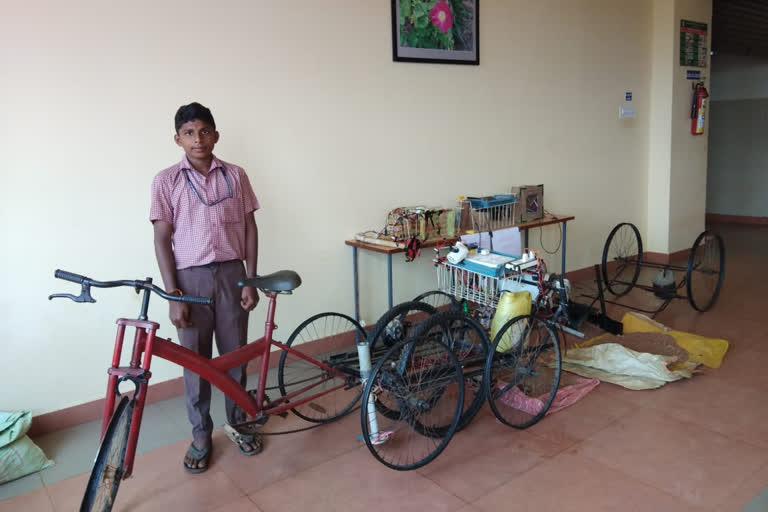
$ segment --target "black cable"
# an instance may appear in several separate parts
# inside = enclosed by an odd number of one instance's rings
[[[303,428],[294,430],[275,432],[259,432],[260,435],[265,436],[272,436],[289,434],[302,432],[314,429],[325,425],[326,423],[318,423],[318,424]],[[360,406],[358,406],[351,410],[341,418],[337,418],[334,422],[341,419],[354,412],[360,409]],[[333,422],[327,422],[332,424]]]
[[[557,246],[554,250],[550,251],[544,246],[543,241],[543,227],[539,226],[540,234],[540,245],[542,249],[548,254],[552,255],[557,253],[560,249],[562,242],[562,224],[558,222],[558,227],[559,231],[558,242]],[[545,209],[544,214],[549,216],[557,220],[558,218],[550,212]]]

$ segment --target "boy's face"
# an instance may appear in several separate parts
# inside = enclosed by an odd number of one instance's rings
[[[177,145],[182,147],[188,158],[197,160],[210,158],[215,145],[219,139],[219,133],[211,126],[207,122],[196,119],[185,123],[181,126],[174,138]]]

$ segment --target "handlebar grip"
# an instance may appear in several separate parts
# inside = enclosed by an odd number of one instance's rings
[[[213,303],[212,299],[204,297],[190,296],[183,296],[176,299],[180,302],[203,305],[209,305]]]
[[[62,270],[55,270],[55,278],[57,278],[69,281],[80,284],[89,279],[87,277],[77,274]]]

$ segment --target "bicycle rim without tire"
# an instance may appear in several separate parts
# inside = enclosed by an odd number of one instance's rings
[[[376,365],[364,389],[361,410],[361,422],[363,437],[368,448],[375,458],[390,468],[398,470],[411,470],[424,466],[436,458],[444,449],[455,432],[461,417],[464,387],[461,369],[454,353],[438,340],[422,337],[401,342],[391,348]],[[388,410],[398,410],[397,417],[384,416],[372,404],[379,400],[386,401]]]
[[[278,386],[282,396],[313,384],[317,385],[293,398],[294,401],[352,382],[355,384],[349,389],[342,388],[291,409],[294,414],[307,421],[321,423],[333,421],[346,415],[351,411],[359,399],[361,392],[359,362],[356,343],[366,338],[366,331],[351,317],[338,313],[329,312],[315,315],[304,321],[290,336],[286,345],[343,373],[338,375],[285,351],[281,352],[278,368]]]
[[[532,316],[520,316],[511,320],[504,325],[494,340],[485,370],[486,391],[491,409],[499,421],[511,427],[522,429],[537,423],[545,415],[554,399],[559,385],[561,366],[561,355],[557,331],[545,322]]]
[[[124,471],[124,463],[133,410],[133,403],[126,397],[122,397],[111,419],[100,446],[86,489],[80,509],[81,512],[111,512]]]

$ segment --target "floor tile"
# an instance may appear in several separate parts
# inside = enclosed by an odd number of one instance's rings
[[[692,504],[704,506],[721,501],[737,488],[739,484],[768,461],[768,450],[763,450],[694,425],[663,417],[657,410],[643,408],[596,434],[577,447],[578,452],[607,466],[681,498]]]
[[[744,512],[751,512],[764,511],[768,510],[768,504],[765,503],[765,494],[768,487],[768,463],[748,477],[743,480],[734,491],[718,503],[713,507],[719,512],[741,512],[743,508]],[[754,509],[761,503],[767,505],[762,508]],[[753,509],[744,509],[749,505]]]
[[[633,410],[633,406],[628,403],[603,394],[597,394],[593,391],[581,400],[567,408],[545,417],[526,431],[537,436],[545,438],[561,445],[569,446],[583,440],[611,424]]]
[[[466,454],[463,460],[453,460],[446,464],[441,464],[439,459],[434,463],[426,466],[425,476],[443,489],[468,502],[472,502],[517,476],[529,470],[546,459],[527,449],[524,442],[519,441],[510,443],[507,447],[498,447],[479,452],[473,451]]]
[[[251,499],[265,512],[293,510],[300,511],[323,511],[396,510],[400,512],[445,511],[456,511],[467,504],[414,471],[404,472],[391,470],[375,461],[365,450],[355,450],[278,482],[250,495]]]
[[[768,508],[768,486],[763,491],[748,504],[744,507],[743,512],[765,512]]]
[[[127,497],[121,495],[116,504],[117,511],[160,511],[183,510],[187,512],[208,511],[222,507],[232,502],[241,492],[223,472],[212,469],[204,473],[194,476],[199,478],[186,478],[181,483],[171,486],[164,486],[160,492],[142,492]]]
[[[711,429],[724,435],[768,449],[768,401],[765,397],[765,390],[760,390],[750,387],[737,386],[707,374],[666,386],[665,393],[659,393],[657,399],[650,406],[667,415]]]
[[[211,512],[260,512],[260,510],[253,501],[247,497],[242,497],[233,502],[229,503],[215,509]]]
[[[41,488],[16,496],[7,498],[0,498],[0,512],[53,512],[54,509],[46,489],[41,487]]]
[[[0,502],[7,499],[42,488],[44,485],[39,473],[34,473],[20,478],[0,485]]]
[[[577,454],[570,450],[540,464],[476,501],[473,505],[481,510],[490,512],[512,509],[516,511],[546,512],[551,511],[588,512],[645,512],[649,511],[676,512],[700,510],[653,487],[633,479],[599,463]]]
[[[362,450],[364,445],[358,438],[360,434],[360,426],[359,413],[354,413],[340,420],[308,431],[276,436],[265,436],[265,450],[256,456],[248,457],[241,455],[234,444],[225,440],[221,443],[223,447],[215,457],[214,461],[245,493],[250,494],[268,485],[298,472],[317,465],[346,452]],[[287,419],[273,418],[266,426],[273,431],[283,431],[312,425],[300,420],[292,414]]]
[[[64,429],[39,437],[35,441],[46,454],[57,463],[53,466],[44,470],[40,474],[43,481],[46,485],[59,481],[90,470],[97,454],[101,432],[101,421],[94,421]]]

